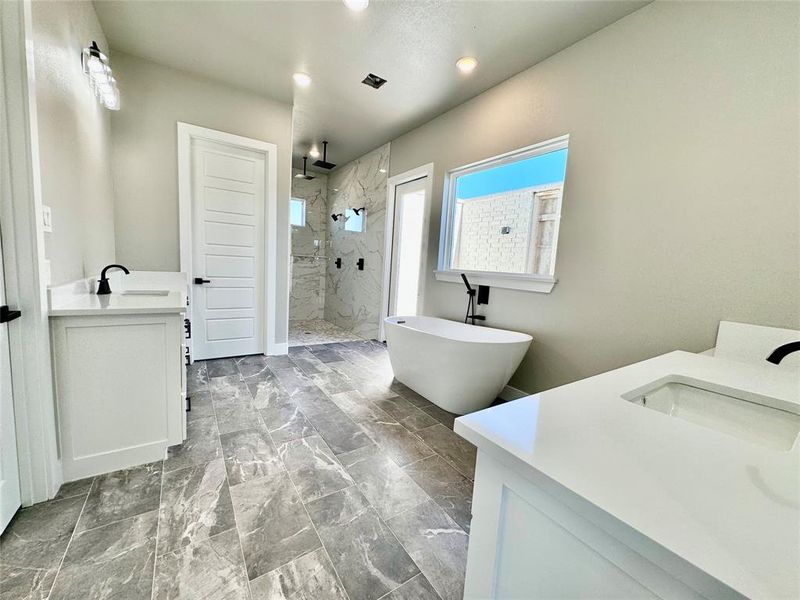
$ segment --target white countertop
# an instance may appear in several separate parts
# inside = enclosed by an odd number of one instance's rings
[[[49,295],[49,317],[142,314],[184,313],[187,311],[186,298],[186,278],[184,273],[132,271],[130,275],[116,274],[110,278],[112,294],[98,296],[91,289],[90,281],[84,280],[52,288]],[[123,290],[147,290],[169,290],[167,295],[124,295]]]
[[[619,396],[665,376],[680,375],[776,399],[784,408],[800,406],[800,376],[797,371],[748,364],[678,351],[458,418],[454,430],[489,454],[501,460],[511,454],[513,465],[543,474],[735,590],[751,598],[800,598],[800,448],[797,442],[790,451],[774,450],[628,402]]]

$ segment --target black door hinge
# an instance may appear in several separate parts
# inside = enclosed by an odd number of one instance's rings
[[[12,310],[6,305],[2,305],[4,306],[0,306],[0,323],[9,322],[21,317],[21,311],[17,310]]]

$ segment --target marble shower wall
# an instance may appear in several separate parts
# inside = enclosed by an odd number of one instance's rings
[[[326,279],[326,260],[313,258],[314,255],[328,256],[326,245],[328,222],[327,198],[328,188],[328,176],[324,174],[313,174],[315,178],[311,180],[295,179],[294,175],[303,171],[292,169],[292,197],[306,199],[306,227],[291,226],[291,285],[289,309],[289,320],[322,319],[324,314]],[[315,248],[313,240],[319,240],[319,249]]]
[[[327,269],[324,318],[365,338],[377,338],[381,311],[386,200],[390,148],[387,144],[336,170],[329,175],[328,213],[344,213],[346,208],[367,206],[366,230],[361,233],[345,231],[343,221],[328,220],[328,231],[331,244]],[[357,270],[356,261],[363,256],[366,265],[363,271]],[[337,269],[334,262],[337,257],[342,258],[342,269]]]

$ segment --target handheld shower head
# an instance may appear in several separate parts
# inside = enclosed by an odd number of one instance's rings
[[[470,286],[469,282],[465,274],[461,272],[461,277],[467,289],[469,294],[471,295],[475,293],[474,289]]]

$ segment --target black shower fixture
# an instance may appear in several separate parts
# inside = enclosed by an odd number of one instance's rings
[[[313,180],[314,176],[307,174],[307,156],[303,156],[303,171],[301,175],[301,173],[295,174],[295,178],[306,180]]]
[[[365,210],[366,207],[363,207],[359,208],[351,208],[351,209],[355,215],[359,215],[361,211]]]
[[[333,169],[336,165],[327,161],[327,149],[328,141],[323,141],[323,156],[322,160],[318,160],[313,163],[313,165],[321,168],[328,169],[328,170]]]
[[[344,214],[342,213],[335,213],[330,215],[333,221],[337,221],[341,218],[344,218]]]

